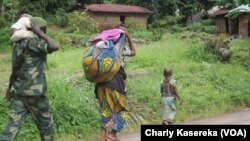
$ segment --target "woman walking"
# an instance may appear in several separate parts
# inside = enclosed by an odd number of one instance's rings
[[[101,131],[101,141],[106,141],[108,137],[108,139],[114,141],[118,141],[119,139],[117,137],[117,132],[121,131],[124,126],[126,117],[128,117],[128,111],[126,107],[126,100],[127,102],[126,93],[126,89],[125,82],[127,75],[126,77],[126,73],[124,70],[124,60],[122,64],[122,66],[112,79],[110,81],[101,83],[97,83],[95,89],[96,96],[99,102],[101,109],[101,120],[102,124]],[[131,39],[131,38],[128,32],[125,28],[121,27],[120,29],[124,31],[121,36],[117,43],[115,43],[115,47],[118,48],[122,48],[123,54],[119,55],[122,56],[134,56],[136,55],[136,51]],[[129,45],[129,49],[126,50],[124,49],[125,45],[125,37],[128,41]],[[110,130],[109,134],[107,136],[107,130]],[[121,57],[120,59],[123,60]]]

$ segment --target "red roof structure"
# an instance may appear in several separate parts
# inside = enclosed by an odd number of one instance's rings
[[[221,9],[217,11],[210,15],[211,16],[215,17],[218,16],[225,15],[231,10],[227,9]]]
[[[87,10],[91,11],[92,12],[103,12],[120,13],[144,13],[149,14],[153,12],[145,8],[138,6],[125,5],[109,4],[91,4],[87,6]]]

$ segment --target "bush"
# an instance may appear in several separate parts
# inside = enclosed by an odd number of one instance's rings
[[[145,39],[153,39],[154,37],[153,32],[149,31],[133,31],[135,32],[131,32],[132,37],[136,38]]]
[[[185,31],[185,27],[184,29],[181,25],[175,24],[177,25],[174,25],[168,30],[173,33],[177,33]]]
[[[250,70],[250,51],[249,42],[248,40],[236,39],[238,40],[233,40],[230,44],[230,45],[232,52],[232,56],[231,63],[234,64],[240,65],[245,67],[246,69]]]
[[[83,34],[72,34],[58,33],[60,34],[56,34],[54,38],[55,38],[57,42],[59,42],[62,46],[62,48],[63,50],[68,47],[77,46],[88,46],[89,41],[92,36],[92,34],[87,34],[89,33]],[[71,45],[69,46],[64,46],[66,45]]]
[[[56,24],[61,27],[66,27],[67,26],[69,21],[68,16],[65,11],[64,9],[60,8],[56,11]]]
[[[219,59],[217,54],[211,53],[207,51],[204,47],[201,46],[203,45],[199,45],[195,44],[196,45],[191,46],[187,52],[186,53],[187,57],[193,60],[201,63],[202,62],[214,63],[218,62],[218,58]],[[205,47],[207,46],[205,43]]]
[[[129,30],[130,31],[141,31],[146,29],[145,24],[140,20],[138,20],[134,18],[128,18],[126,21],[125,26],[126,24],[126,26]]]
[[[205,25],[201,23],[194,23],[186,27],[186,30],[190,31],[199,32],[214,33],[215,33],[216,28],[214,27],[216,26],[206,25]]]
[[[171,28],[173,25],[180,24],[180,22],[182,18],[181,16],[166,16],[165,18],[161,19],[158,20],[149,25],[149,26],[151,29],[160,28],[166,28],[164,29],[168,28]]]
[[[213,19],[209,19],[201,21],[201,24],[204,25],[210,26],[215,25],[215,20]]]
[[[0,48],[7,48],[5,47],[11,45],[11,42],[9,38],[10,38],[9,33],[9,28],[7,27],[3,28],[1,28],[0,33],[1,37],[0,35],[0,41],[1,45]]]
[[[2,17],[0,17],[0,29],[1,29],[7,26],[8,24],[8,22]]]
[[[56,41],[60,43],[62,45],[66,45],[71,43],[71,39],[67,36],[64,35],[66,34],[60,33],[55,36]]]
[[[57,22],[57,17],[56,19],[54,15],[50,15],[45,18],[48,23],[49,27],[51,25],[58,25]]]
[[[69,26],[68,31],[73,31],[73,33],[82,33],[86,34],[95,33],[99,32],[99,27],[97,23],[92,19],[84,12],[73,12],[68,14],[69,20]]]

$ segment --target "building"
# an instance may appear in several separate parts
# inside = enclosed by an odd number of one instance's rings
[[[241,35],[243,37],[250,37],[250,23],[249,21],[250,17],[250,13],[247,13],[239,15],[238,19],[239,21],[239,35]]]
[[[216,11],[212,14],[210,15],[213,17],[215,17],[216,30],[217,34],[227,33],[231,32],[229,30],[229,22],[228,18],[225,17],[226,13],[227,15],[230,10],[226,9],[222,9],[217,11]]]
[[[142,27],[146,29],[147,25],[147,21],[149,14],[151,14],[153,12],[145,8],[138,6],[123,5],[109,4],[91,4],[87,6],[87,13],[88,15],[99,23],[100,28],[109,27],[114,27],[120,25],[121,23],[126,24],[126,22],[129,18],[133,18],[142,24]]]
[[[238,35],[244,38],[250,37],[250,9],[249,5],[243,5],[231,10],[226,9],[222,9],[217,11],[210,15],[214,17],[215,17],[216,27],[217,34],[221,34],[221,33],[225,34],[234,35]]]

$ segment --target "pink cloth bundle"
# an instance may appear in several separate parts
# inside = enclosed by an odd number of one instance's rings
[[[116,42],[119,38],[121,33],[125,33],[124,32],[122,29],[116,28],[115,29],[111,29],[102,31],[102,32],[91,40],[91,43],[95,44],[96,43],[103,40],[111,40],[112,42]]]

